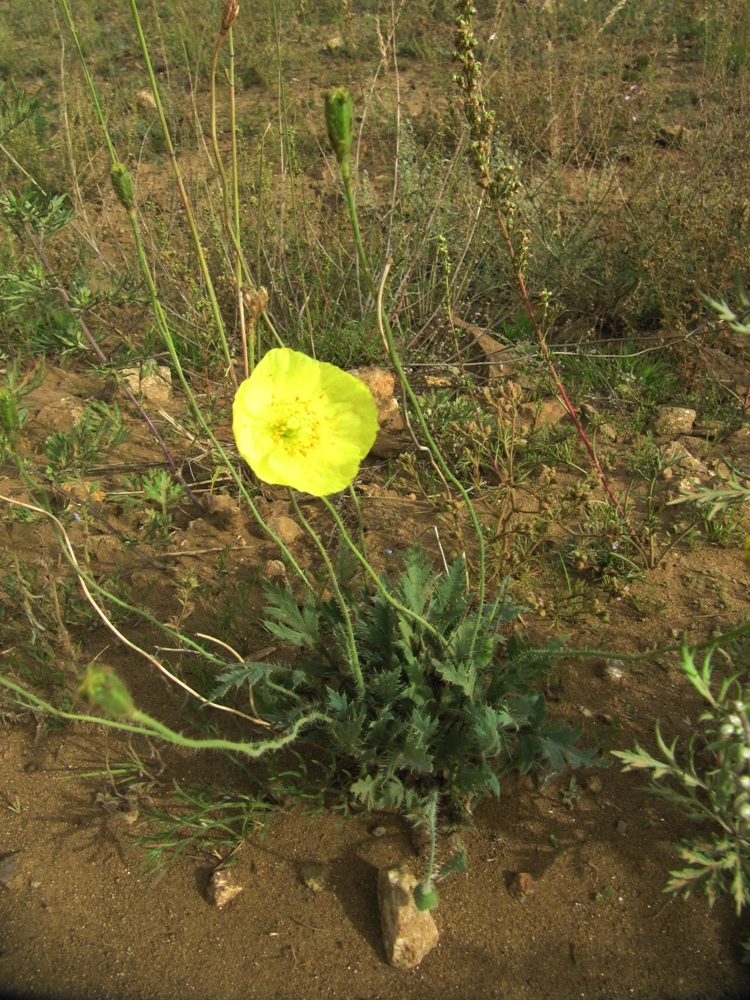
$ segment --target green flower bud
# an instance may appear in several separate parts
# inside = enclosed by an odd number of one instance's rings
[[[325,93],[325,117],[327,130],[330,143],[339,165],[347,164],[352,140],[352,130],[353,108],[351,96],[347,88],[336,88]]]
[[[424,883],[420,883],[413,889],[413,896],[414,902],[418,910],[423,911],[428,911],[435,908],[438,904],[438,895],[436,890],[431,886],[427,889]]]
[[[107,667],[103,667],[91,664],[79,688],[78,694],[91,705],[101,709],[108,715],[116,719],[124,719],[131,718],[135,712],[135,705],[131,696],[126,687],[114,671]]]
[[[20,427],[15,395],[10,389],[2,389],[0,392],[0,434],[10,439],[16,435]]]
[[[112,166],[111,173],[111,182],[116,196],[121,204],[127,211],[131,211],[134,207],[134,188],[131,174],[127,168],[123,163],[117,163]]]

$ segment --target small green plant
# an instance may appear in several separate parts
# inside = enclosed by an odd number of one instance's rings
[[[701,825],[701,833],[676,845],[678,853],[686,867],[672,871],[666,891],[683,893],[687,896],[700,888],[705,892],[712,907],[720,895],[727,892],[732,896],[738,916],[750,901],[750,668],[748,664],[749,649],[746,642],[733,647],[731,659],[734,672],[720,679],[715,677],[713,659],[717,647],[707,649],[701,666],[696,665],[693,653],[686,646],[682,651],[681,669],[708,706],[698,720],[700,727],[691,737],[686,750],[678,754],[676,739],[668,746],[657,727],[656,734],[659,756],[654,756],[637,744],[634,751],[611,751],[625,763],[624,770],[645,770],[651,772],[650,793],[682,809],[688,819]],[[744,944],[747,958],[750,953],[749,941]]]
[[[85,472],[86,468],[96,462],[101,452],[115,448],[127,440],[130,432],[124,427],[119,407],[115,404],[111,405],[101,402],[93,402],[86,408],[78,421],[74,423],[69,431],[56,431],[48,437],[44,444],[44,450],[48,461],[47,472],[50,478],[57,480],[74,472]]]
[[[22,814],[23,808],[21,801],[20,796],[16,794],[12,798],[3,794],[3,798],[5,801],[5,805],[8,810],[14,814],[19,816]]]
[[[185,498],[185,493],[183,485],[175,480],[165,468],[151,468],[142,476],[134,474],[124,479],[124,485],[128,488],[126,492],[110,495],[119,498],[125,508],[134,508],[142,512],[140,524],[149,540],[155,542],[166,542],[173,527],[172,506]]]
[[[18,461],[23,431],[28,417],[28,412],[21,402],[24,395],[39,384],[41,377],[39,369],[34,370],[25,377],[21,377],[21,364],[19,357],[7,365],[0,387],[0,462]]]
[[[616,890],[614,886],[608,885],[603,890],[595,892],[593,897],[596,902],[600,902],[613,899],[616,894]]]

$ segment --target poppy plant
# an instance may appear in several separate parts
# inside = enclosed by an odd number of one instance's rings
[[[324,496],[344,490],[355,478],[361,461],[372,447],[378,432],[377,408],[371,392],[363,382],[333,365],[318,361],[288,348],[275,348],[268,351],[238,390],[233,405],[233,430],[239,452],[260,480],[270,484],[289,486],[316,496]]]

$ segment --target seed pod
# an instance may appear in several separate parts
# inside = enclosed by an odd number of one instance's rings
[[[123,163],[117,163],[112,166],[111,173],[111,182],[116,196],[122,206],[129,212],[134,208],[134,188],[131,174],[127,168]]]
[[[347,164],[352,140],[352,130],[353,108],[351,96],[347,88],[336,88],[325,93],[325,117],[327,130],[330,143],[339,165]]]
[[[222,15],[222,33],[228,32],[235,22],[239,14],[239,3],[234,0],[225,0]]]
[[[125,685],[113,670],[107,667],[102,667],[92,664],[88,669],[83,681],[79,688],[78,694],[91,705],[99,708],[112,718],[123,719],[131,718],[135,712],[135,705],[131,696]]]

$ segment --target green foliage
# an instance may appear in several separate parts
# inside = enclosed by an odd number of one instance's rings
[[[73,310],[66,307],[40,261],[27,258],[10,272],[0,274],[0,318],[7,331],[8,343],[28,354],[63,355],[79,351],[88,345]],[[75,281],[71,280],[70,296],[71,304],[86,305],[90,298],[87,287],[76,287]]]
[[[115,404],[111,405],[101,402],[93,402],[86,408],[77,423],[73,423],[69,432],[57,431],[50,435],[43,444],[48,463],[46,471],[50,478],[58,479],[75,471],[82,471],[88,466],[95,463],[101,452],[117,447],[129,437],[129,431],[124,427],[119,407]]]
[[[184,487],[164,468],[151,468],[143,475],[133,474],[122,479],[127,491],[115,494],[125,509],[137,509],[141,513],[140,525],[149,540],[155,542],[166,542],[173,527],[172,507],[185,497]]]
[[[0,462],[7,462],[17,458],[23,430],[28,418],[28,412],[22,403],[22,397],[41,382],[41,371],[37,369],[24,378],[21,375],[21,359],[17,356],[7,367],[0,383]]]
[[[720,679],[714,676],[713,656],[717,647],[710,648],[699,668],[689,648],[683,648],[681,668],[708,706],[699,719],[700,727],[690,738],[686,751],[678,753],[676,738],[668,746],[657,727],[656,734],[658,755],[654,756],[637,744],[633,751],[613,751],[625,764],[624,770],[644,770],[652,773],[648,791],[684,811],[686,818],[701,824],[701,833],[676,845],[679,855],[686,867],[673,871],[667,890],[688,895],[701,888],[712,906],[720,894],[727,892],[732,896],[738,916],[750,901],[750,708],[750,650],[746,643],[733,647],[730,658],[733,673]]]
[[[18,196],[9,191],[0,198],[0,212],[11,229],[19,238],[24,239],[27,235],[27,229],[37,236],[48,235],[57,232],[67,226],[74,216],[74,211],[68,200],[66,195],[48,195],[36,185],[29,181]]]
[[[216,856],[218,849],[227,854],[235,850],[252,829],[260,827],[273,807],[258,794],[235,792],[225,794],[217,801],[214,790],[205,788],[185,789],[175,782],[173,791],[168,803],[157,804],[152,798],[138,803],[146,821],[131,838],[144,852],[144,868],[146,872],[157,872],[188,850]]]
[[[500,791],[499,775],[515,767],[524,771],[540,765],[555,769],[592,763],[592,755],[573,746],[581,731],[548,719],[544,697],[533,687],[550,669],[550,654],[560,649],[559,641],[534,649],[516,635],[507,640],[501,631],[522,611],[502,590],[492,604],[480,610],[473,608],[460,558],[439,578],[418,548],[405,553],[403,570],[396,581],[381,581],[400,609],[383,594],[351,593],[348,600],[366,687],[364,698],[359,698],[347,664],[348,650],[339,607],[310,594],[300,607],[290,589],[267,584],[267,628],[277,638],[301,650],[293,663],[278,665],[246,664],[221,676],[215,697],[241,682],[252,685],[256,708],[262,717],[284,726],[314,706],[332,720],[321,741],[321,731],[307,730],[301,739],[316,746],[316,757],[338,762],[356,776],[347,790],[369,808],[397,807],[407,812],[421,808],[427,794],[436,789],[447,800],[462,809]]]
[[[5,141],[12,131],[35,115],[39,108],[40,102],[40,94],[29,95],[24,91],[18,88],[11,82],[7,90],[5,82],[0,82],[0,141]]]

